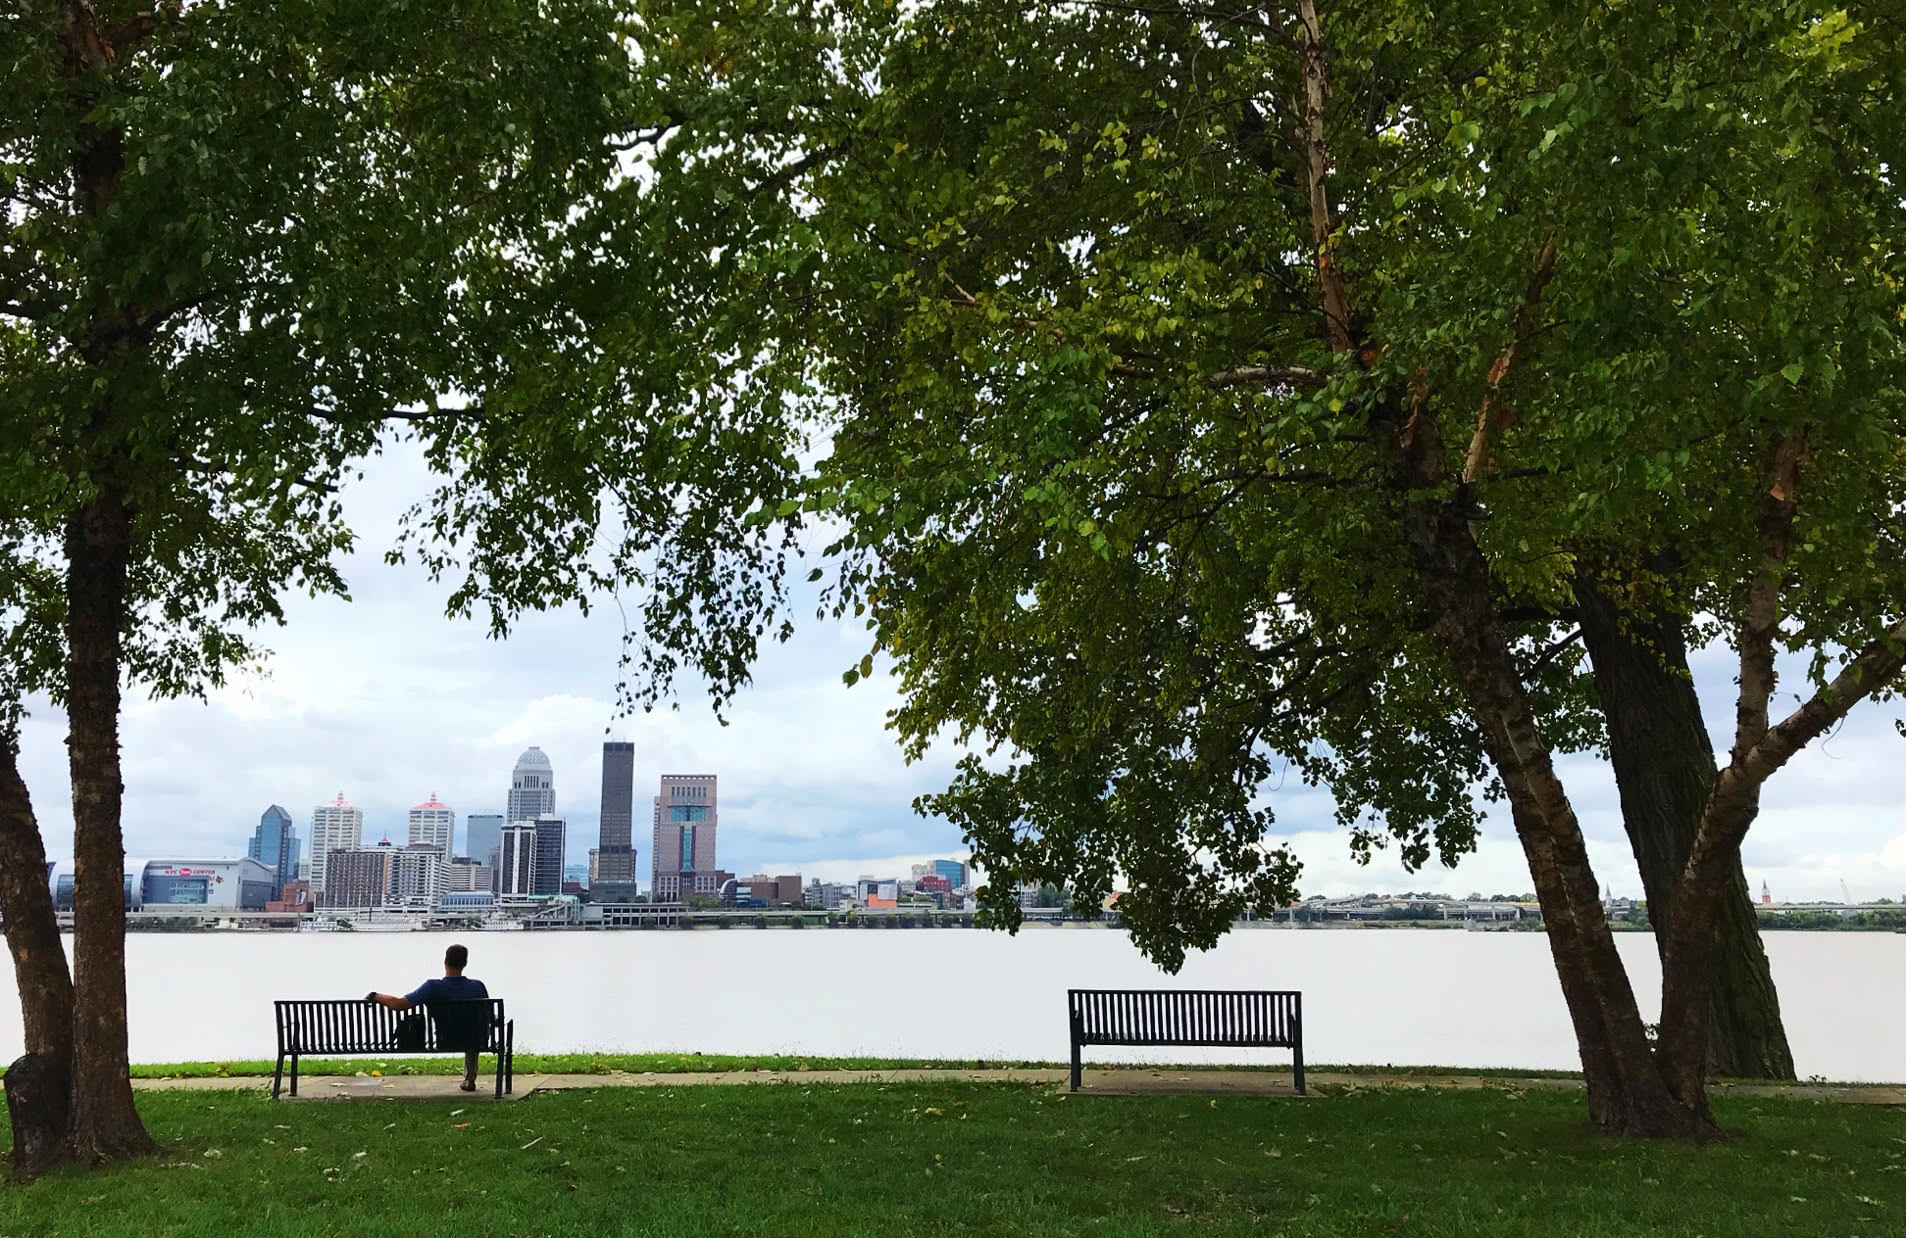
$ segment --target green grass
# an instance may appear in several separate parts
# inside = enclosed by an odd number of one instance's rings
[[[1058,1063],[994,1060],[933,1060],[869,1057],[827,1057],[788,1055],[738,1055],[662,1053],[560,1054],[516,1054],[515,1074],[683,1073],[753,1070],[778,1071],[822,1070],[967,1069],[1034,1066],[1057,1067]],[[462,1071],[462,1057],[389,1055],[383,1057],[315,1058],[300,1060],[300,1075],[348,1075],[375,1069],[386,1075],[451,1075]],[[131,1066],[134,1078],[185,1078],[273,1074],[273,1060],[245,1060],[224,1062],[206,1061]],[[489,1073],[489,1058],[484,1058],[484,1073]]]
[[[517,1075],[544,1074],[674,1073],[741,1071],[887,1070],[918,1069],[967,1070],[1009,1068],[1063,1069],[1065,1062],[1010,1059],[933,1059],[783,1055],[731,1055],[688,1053],[567,1053],[559,1054],[518,1054],[515,1059]],[[375,1070],[384,1075],[450,1075],[461,1071],[461,1057],[390,1055],[342,1058],[310,1058],[300,1061],[300,1076],[348,1075]],[[1409,1074],[1456,1075],[1502,1078],[1580,1078],[1579,1072],[1530,1069],[1378,1065],[1312,1065],[1306,1068],[1313,1073],[1350,1073],[1377,1076]],[[135,1064],[129,1070],[134,1078],[162,1079],[270,1075],[276,1065],[271,1059]],[[1187,1071],[1260,1069],[1273,1073],[1289,1073],[1289,1064],[1228,1065],[1204,1064],[1147,1064],[1130,1068]],[[1119,1068],[1119,1064],[1087,1061],[1089,1069]]]
[[[1736,1138],[1713,1148],[1616,1142],[1589,1132],[1578,1095],[1505,1089],[1465,1092],[1367,1088],[1305,1101],[1187,1096],[1071,1096],[1044,1087],[950,1084],[617,1089],[538,1095],[513,1103],[349,1101],[278,1105],[255,1093],[144,1093],[139,1102],[164,1156],[100,1172],[62,1171],[35,1185],[0,1190],[0,1233],[82,1235],[578,1234],[1143,1234],[1364,1235],[1898,1234],[1906,1224],[1906,1128],[1898,1113],[1868,1106],[1770,1100],[1723,1100],[1717,1113]]]
[[[941,1069],[964,1070],[1008,1068],[1063,1069],[1065,1062],[1010,1059],[933,1059],[783,1055],[731,1055],[687,1053],[566,1053],[516,1055],[516,1074],[692,1073],[696,1072]],[[460,1056],[387,1055],[343,1058],[310,1058],[300,1061],[300,1077],[347,1075],[375,1072],[386,1075],[451,1075],[462,1071]],[[1381,1077],[1402,1075],[1479,1077],[1501,1079],[1581,1079],[1580,1072],[1538,1068],[1496,1068],[1387,1064],[1308,1064],[1308,1073]],[[272,1075],[273,1060],[205,1061],[133,1065],[129,1071],[134,1078],[165,1079]],[[1122,1064],[1088,1061],[1088,1069],[1161,1069],[1184,1072],[1222,1070],[1262,1070],[1274,1074],[1288,1074],[1288,1063],[1226,1064]],[[1825,1079],[1808,1079],[1804,1083],[1827,1084]]]

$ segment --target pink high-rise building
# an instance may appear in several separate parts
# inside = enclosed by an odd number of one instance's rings
[[[697,894],[712,896],[719,892],[720,878],[717,865],[717,775],[662,775],[659,794],[653,800],[652,897],[656,902],[675,902]]]

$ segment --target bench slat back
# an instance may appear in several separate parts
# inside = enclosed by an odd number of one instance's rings
[[[433,1003],[423,1008],[427,1015],[424,1048],[400,1050],[396,1047],[398,1023],[412,1012],[399,1012],[361,1000],[292,1000],[275,1002],[279,1052],[304,1056],[319,1054],[376,1054],[405,1052],[498,1051],[504,1016],[504,1002],[500,999]]]
[[[1110,990],[1074,990],[1069,991],[1070,1016],[1080,1044],[1270,1047],[1295,1047],[1301,1039],[1301,995],[1296,991]]]

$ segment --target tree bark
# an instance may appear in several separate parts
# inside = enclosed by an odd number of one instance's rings
[[[129,1076],[125,968],[124,852],[121,825],[122,788],[118,731],[125,598],[131,538],[131,519],[123,493],[111,478],[101,481],[98,494],[75,514],[66,531],[68,570],[67,664],[70,761],[75,835],[74,1057],[70,1145],[75,1158],[94,1164],[156,1150],[135,1109]]]
[[[48,883],[45,851],[26,786],[18,772],[16,738],[0,735],[0,904],[4,909],[6,936],[20,998],[25,1054],[9,1066],[4,1082],[13,1138],[10,1167],[17,1179],[35,1178],[65,1157],[68,1134],[73,1040],[73,990]]]
[[[1653,933],[1664,962],[1667,955],[1673,892],[1716,779],[1715,757],[1689,671],[1683,625],[1675,614],[1621,609],[1593,577],[1584,572],[1575,585],[1579,616],[1607,726],[1610,755],[1618,786],[1624,824],[1642,877]],[[1781,1017],[1779,1003],[1744,874],[1736,862],[1714,916],[1708,1056],[1708,1073],[1725,1077],[1793,1079],[1796,1073]]]

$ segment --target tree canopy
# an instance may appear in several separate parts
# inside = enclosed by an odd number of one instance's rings
[[[1116,871],[1131,883],[1124,916],[1160,958],[1211,940],[1242,906],[1284,901],[1295,870],[1261,844],[1269,818],[1261,790],[1283,765],[1331,789],[1359,847],[1392,836],[1412,865],[1468,846],[1479,811],[1470,790],[1497,782],[1437,646],[1365,406],[1372,390],[1414,391],[1445,425],[1450,493],[1460,484],[1549,742],[1562,751],[1600,738],[1583,666],[1556,619],[1585,571],[1705,617],[1710,635],[1738,627],[1761,548],[1759,502],[1774,441],[1804,430],[1808,494],[1787,568],[1780,643],[1814,652],[1820,674],[1889,625],[1901,604],[1900,489],[1897,30],[1861,10],[1779,5],[1634,11],[1562,4],[1527,13],[1360,3],[1332,6],[1319,128],[1309,128],[1300,12],[945,3],[886,18],[877,67],[836,75],[806,148],[833,152],[802,184],[822,273],[791,309],[810,309],[812,370],[843,411],[815,509],[846,519],[844,598],[866,604],[908,691],[896,727],[915,750],[944,727],[998,748],[1002,761],[971,760],[935,807],[960,821],[994,869],[1101,893]],[[1319,283],[1320,259],[1358,291],[1353,321],[1335,322]],[[1332,225],[1316,236],[1307,168],[1322,156]],[[1352,329],[1372,347],[1347,365],[1332,336]],[[1665,546],[1679,559],[1672,575],[1649,568]]]

